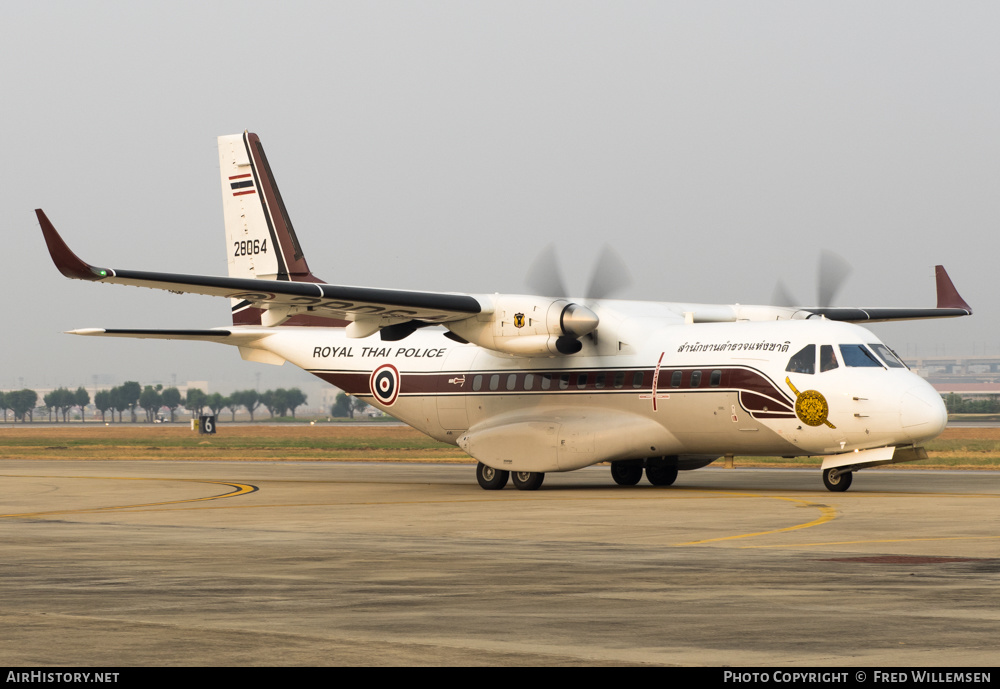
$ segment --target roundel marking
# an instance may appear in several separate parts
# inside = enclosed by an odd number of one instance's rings
[[[377,401],[386,406],[390,406],[394,404],[398,396],[400,384],[400,376],[396,367],[391,364],[384,364],[373,371],[370,378],[370,390]]]

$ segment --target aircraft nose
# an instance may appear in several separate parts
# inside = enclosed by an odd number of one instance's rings
[[[914,443],[932,439],[939,435],[945,428],[947,421],[947,410],[939,393],[922,379],[918,384],[907,390],[902,396],[900,406],[900,417],[903,431]]]

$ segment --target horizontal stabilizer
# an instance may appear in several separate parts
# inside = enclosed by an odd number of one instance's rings
[[[110,329],[90,328],[68,331],[68,334],[88,336],[112,336],[134,338],[175,339],[192,339],[199,340],[208,339],[213,340],[226,338],[232,335],[231,331],[218,329],[211,330],[179,329],[168,330],[154,329]]]
[[[251,330],[221,329],[113,329],[89,328],[68,331],[68,334],[87,336],[174,340],[203,341],[217,342],[236,346],[243,345],[258,341],[274,333],[261,328]]]

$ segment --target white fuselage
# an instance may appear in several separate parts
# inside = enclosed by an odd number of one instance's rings
[[[280,327],[256,345],[314,374],[437,439],[458,445],[487,465],[522,471],[565,471],[602,461],[658,456],[711,455],[828,455],[872,448],[916,444],[939,435],[947,418],[942,400],[929,384],[897,362],[868,356],[863,365],[850,358],[861,344],[872,353],[882,344],[870,331],[852,324],[822,320],[691,324],[662,319],[623,316],[575,355],[566,357],[520,358],[449,340],[442,329],[421,330],[398,342],[384,342],[377,336],[352,339],[341,329]],[[813,344],[811,371],[792,357],[807,358]]]

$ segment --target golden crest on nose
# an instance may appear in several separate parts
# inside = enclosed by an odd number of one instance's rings
[[[828,421],[829,407],[825,398],[818,390],[808,390],[800,393],[791,382],[788,376],[785,381],[796,395],[795,411],[798,418],[807,425],[814,426],[825,424],[831,428],[837,428]]]

